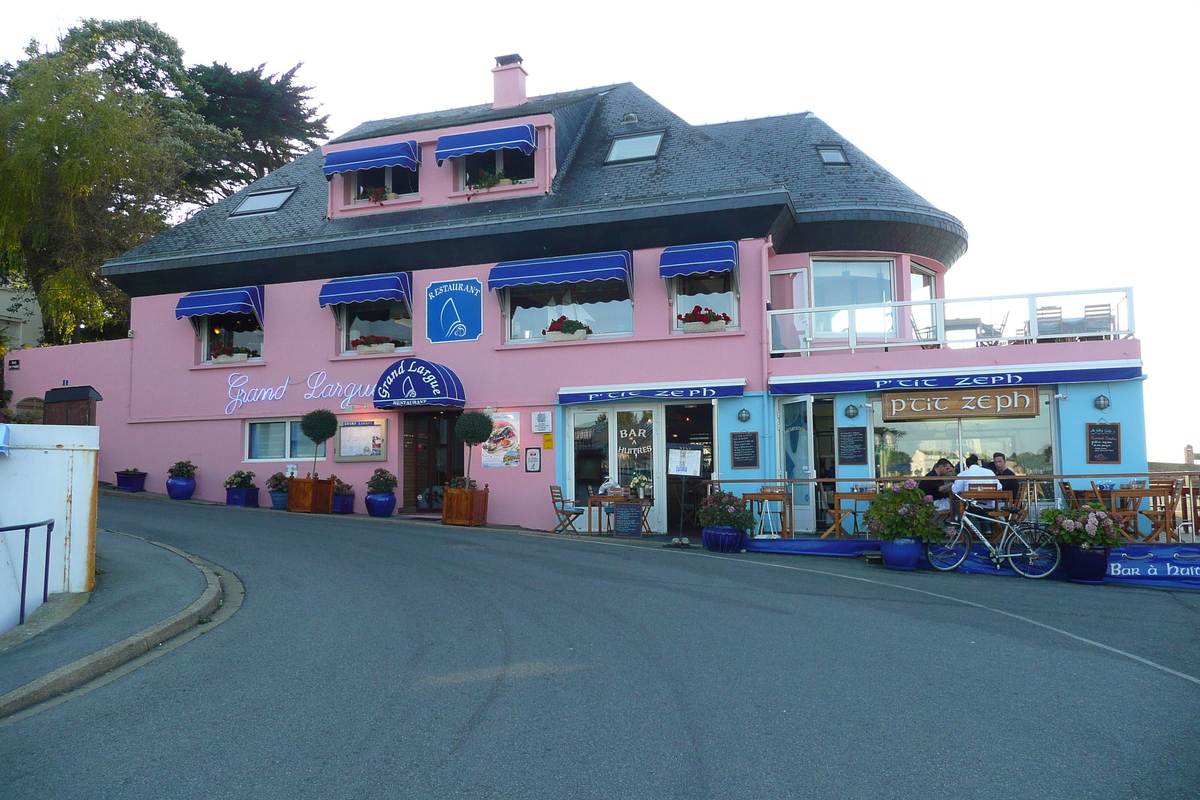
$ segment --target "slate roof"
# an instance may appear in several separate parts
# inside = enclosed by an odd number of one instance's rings
[[[809,113],[704,127],[690,125],[630,83],[534,97],[521,106],[499,109],[486,105],[366,122],[333,141],[343,142],[548,113],[556,115],[557,173],[551,193],[327,219],[328,184],[322,173],[322,153],[316,149],[106,265],[103,273],[129,294],[140,295],[404,269],[453,266],[491,261],[772,235],[778,247],[809,246],[821,230],[845,243],[836,249],[864,249],[845,228],[859,217],[887,217],[889,247],[870,248],[924,254],[950,264],[965,250],[965,232],[955,218],[936,209]],[[657,160],[606,167],[603,162],[613,136],[660,130],[665,134]],[[233,217],[228,215],[248,192],[293,186],[298,189],[276,213]],[[851,158],[850,167],[824,168],[812,144],[841,142]],[[929,241],[929,253],[906,245],[932,230],[948,241]],[[866,219],[867,227],[885,224],[877,219]],[[807,239],[796,231],[808,227]],[[811,212],[810,222],[796,225]]]

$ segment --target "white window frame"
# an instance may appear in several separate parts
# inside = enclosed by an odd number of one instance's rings
[[[224,316],[222,315],[202,315],[191,318],[201,345],[200,364],[216,364],[217,362],[212,359],[211,354],[212,345],[209,340],[209,320],[213,316]],[[254,362],[263,361],[265,349],[265,329],[260,322],[259,331],[264,334],[262,348],[258,356],[249,356],[248,361]]]
[[[300,455],[291,453],[291,423],[299,424],[301,417],[297,416],[284,416],[249,419],[245,420],[243,451],[243,463],[277,463],[289,461],[312,460],[312,455]],[[250,451],[250,432],[253,424],[286,423],[287,425],[284,442],[285,448],[285,455],[281,457],[263,458],[251,458]],[[328,444],[332,439],[317,445],[317,461],[326,461],[328,457]]]
[[[890,267],[891,300],[880,301],[880,305],[897,302],[897,259],[893,257],[875,258],[871,257],[841,256],[810,258],[810,307],[816,308],[823,307],[819,305],[816,296],[816,289],[818,265],[834,263],[887,263]],[[859,336],[894,335],[897,324],[896,318],[893,312],[890,331],[856,331]],[[824,338],[846,338],[847,332],[813,330],[813,335]],[[814,329],[819,327],[814,314],[813,325]]]
[[[350,346],[351,338],[349,334],[348,309],[349,303],[338,303],[331,305],[338,331],[339,343],[339,352],[343,355],[351,355],[356,354],[356,349]],[[410,330],[411,334],[407,345],[397,347],[397,351],[413,349],[416,332],[410,323]],[[409,315],[408,319],[411,324],[413,320],[411,304],[404,303]],[[403,302],[401,301],[389,301],[393,302]]]
[[[389,192],[397,195],[396,199],[416,197],[420,195],[420,176],[419,169],[415,173],[417,177],[418,187],[415,192],[406,192],[402,193],[394,191],[395,184],[394,179],[395,170],[413,171],[401,166],[387,166],[382,168],[385,172],[385,187]],[[343,173],[352,176],[349,188],[352,204],[372,204],[372,201],[366,198],[358,198],[357,193],[358,181],[357,176],[359,169],[349,173]]]
[[[604,165],[629,164],[656,160],[660,152],[665,135],[665,130],[642,132],[615,137],[610,141],[610,145],[604,160]],[[649,139],[657,137],[654,149],[652,153],[621,158],[614,158],[614,153],[620,142],[637,139]]]
[[[497,297],[500,305],[502,318],[504,322],[505,338],[506,344],[516,344],[545,341],[544,337],[540,335],[527,338],[513,338],[512,323],[513,318],[511,289],[521,287],[503,287],[497,291]],[[626,338],[633,335],[634,321],[632,312],[633,306],[633,294],[626,283],[629,296],[630,316],[630,329],[626,331],[596,332],[588,334],[589,338],[593,337],[614,338]],[[571,286],[585,285],[586,280],[569,284]],[[564,286],[568,284],[556,284],[556,286]]]
[[[673,330],[682,330],[682,322],[678,319],[678,315],[688,312],[691,308],[680,308],[679,284],[682,279],[693,276],[677,275],[668,279],[669,287],[669,302],[671,310],[672,326]],[[727,327],[732,328],[738,328],[740,323],[739,307],[740,303],[740,293],[736,271],[727,271],[730,276],[730,289],[731,309],[728,313],[732,320]],[[694,306],[694,301],[688,301]],[[702,308],[706,306],[701,302]]]
[[[466,184],[466,163],[467,155],[453,158],[454,166],[455,191],[469,191],[472,187]],[[511,185],[516,186],[534,185],[537,181],[538,162],[536,149],[531,156],[526,156],[521,150],[514,150],[527,158],[533,157],[534,174],[531,178],[515,179],[505,178],[512,181]],[[504,153],[515,148],[503,148],[489,151],[494,155],[494,162],[493,175],[504,171]]]

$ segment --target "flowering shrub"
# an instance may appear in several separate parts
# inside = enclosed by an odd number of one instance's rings
[[[169,477],[174,478],[195,478],[197,467],[188,460],[186,461],[179,461],[168,468],[167,472]]]
[[[210,353],[212,360],[220,356],[231,356],[237,354],[246,354],[250,357],[259,357],[259,352],[244,346],[233,345],[223,342],[217,342],[211,349]]]
[[[265,483],[266,487],[269,492],[281,492],[285,493],[289,491],[290,481],[290,477],[283,472],[277,472],[268,477]]]
[[[587,331],[588,334],[592,333],[591,328],[581,321],[569,319],[564,315],[551,322],[547,329],[542,330],[543,336],[548,332],[559,332],[565,334],[573,334],[582,329]]]
[[[368,492],[374,494],[388,494],[393,493],[398,483],[397,476],[384,468],[377,468],[366,482]]]
[[[343,481],[334,474],[330,474],[330,479],[333,480],[333,495],[350,495],[354,493],[353,489],[353,485],[348,484]]]
[[[630,482],[630,488],[635,489],[641,488],[650,489],[652,484],[648,477],[640,473],[633,476]]]
[[[879,492],[864,515],[867,531],[878,539],[892,541],[903,538],[931,538],[938,533],[937,519],[938,513],[932,497],[923,493],[915,480],[910,479]]]
[[[1121,536],[1121,520],[1098,505],[1093,504],[1076,509],[1059,509],[1051,508],[1043,510],[1040,516],[1041,520],[1060,543],[1078,545],[1084,548],[1097,547],[1110,547],[1118,544]]]
[[[707,308],[696,305],[692,311],[682,314],[677,315],[678,320],[685,323],[694,322],[708,323],[722,321],[727,323],[731,322],[731,318],[725,313],[719,313]]]
[[[700,503],[698,518],[701,525],[705,527],[729,527],[747,531],[754,527],[754,517],[745,500],[731,492],[717,491],[703,498]]]
[[[224,488],[245,489],[256,488],[253,480],[255,476],[255,472],[250,472],[237,470],[228,478],[224,482]]]
[[[357,338],[351,341],[351,347],[376,345],[381,344],[386,344],[390,343],[395,344],[395,340],[387,336],[369,334]]]
[[[384,200],[387,199],[388,191],[385,187],[381,186],[379,187],[373,187],[366,192],[366,196],[369,201],[373,203],[380,203]]]

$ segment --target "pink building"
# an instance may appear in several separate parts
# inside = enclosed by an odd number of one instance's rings
[[[453,421],[464,407],[488,409],[497,421],[496,440],[474,451],[473,478],[490,486],[490,523],[548,529],[555,525],[547,487],[557,484],[579,499],[608,479],[625,486],[638,474],[651,483],[650,527],[661,532],[687,523],[694,499],[668,471],[668,451],[681,444],[700,448],[703,476],[749,479],[835,477],[846,482],[887,475],[924,473],[938,457],[1002,451],[1025,473],[1146,470],[1140,359],[1129,289],[946,299],[942,277],[966,249],[966,231],[809,113],[718,125],[690,126],[629,83],[528,99],[520,57],[498,58],[495,100],[483,105],[366,123],[109,264],[104,274],[133,297],[129,340],[14,352],[5,373],[15,401],[66,385],[90,385],[100,392],[101,474],[138,466],[160,487],[168,464],[188,458],[198,466],[198,495],[221,501],[223,480],[235,470],[308,472],[313,448],[297,431],[299,416],[318,407],[338,413],[340,434],[317,454],[317,470],[354,484],[361,513],[366,479],[380,465],[400,475],[399,502],[408,513],[437,510],[444,482],[463,471],[463,448],[452,438]],[[805,488],[794,495],[797,522],[810,531],[821,524],[822,499]],[[678,317],[698,306],[725,316],[715,330],[696,333]],[[586,337],[554,342],[544,332],[561,316],[585,325]],[[383,353],[364,352],[364,337],[388,338]]]

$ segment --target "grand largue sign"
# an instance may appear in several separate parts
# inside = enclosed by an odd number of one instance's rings
[[[995,387],[966,390],[952,390],[917,392],[913,391],[885,392],[882,396],[882,415],[884,421],[894,421],[972,417],[1034,417],[1039,415],[1038,387]]]
[[[246,405],[259,402],[283,400],[291,383],[290,376],[277,386],[269,386],[257,387],[249,385],[250,376],[243,373],[231,372],[228,378],[228,402],[224,410],[225,415],[231,415]],[[320,370],[310,373],[305,382],[308,390],[302,397],[306,400],[329,399],[340,399],[340,407],[343,411],[348,408],[355,397],[369,398],[373,396],[375,384],[329,382],[325,371]]]

